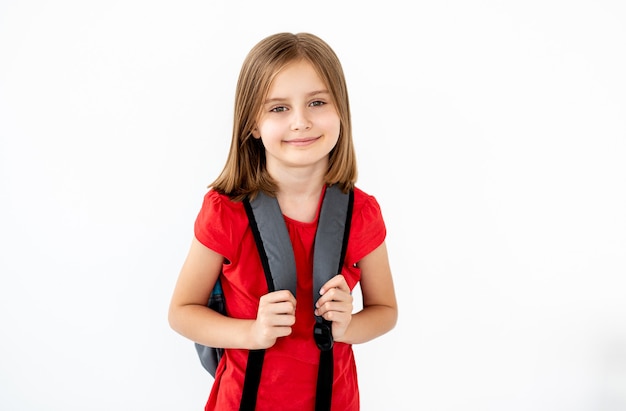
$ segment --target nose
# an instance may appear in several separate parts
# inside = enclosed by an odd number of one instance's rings
[[[291,112],[293,113],[291,129],[294,131],[299,131],[306,130],[310,129],[312,124],[305,110],[299,109],[295,109]]]

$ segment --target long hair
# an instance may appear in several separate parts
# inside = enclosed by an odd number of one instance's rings
[[[329,165],[323,182],[328,185],[338,184],[344,192],[353,188],[357,178],[356,158],[352,136],[352,129],[348,93],[344,73],[338,57],[328,44],[318,37],[309,33],[279,33],[264,38],[251,49],[244,61],[238,79],[235,97],[232,137],[229,154],[225,165],[220,175],[209,187],[238,201],[249,195],[253,197],[260,190],[270,195],[275,195],[278,186],[267,171],[265,152],[262,142],[252,136],[252,131],[261,112],[263,102],[277,73],[289,63],[303,59],[311,63],[322,80],[327,86],[340,118],[340,134],[336,145],[329,154]]]

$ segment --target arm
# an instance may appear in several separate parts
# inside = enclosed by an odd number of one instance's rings
[[[333,322],[333,336],[336,341],[351,344],[364,343],[382,335],[394,328],[397,321],[398,310],[386,246],[384,242],[380,246],[365,257],[358,263],[361,273],[360,285],[363,296],[363,309],[352,315],[352,298],[344,278],[340,275],[333,278],[322,287],[322,296],[319,300],[318,312],[328,320]]]
[[[169,324],[175,331],[191,340],[207,346],[230,348],[258,349],[271,347],[277,338],[291,333],[291,326],[295,320],[295,300],[290,292],[285,290],[267,294],[261,298],[256,320],[236,319],[221,315],[206,306],[211,292],[221,271],[224,257],[205,246],[194,238],[178,278],[170,304],[168,316]]]

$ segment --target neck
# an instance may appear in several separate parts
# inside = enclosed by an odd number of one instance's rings
[[[317,167],[313,169],[309,167],[297,168],[291,168],[273,169],[268,166],[268,171],[278,186],[278,196],[293,198],[304,198],[312,196],[317,197],[324,185],[324,179],[326,168]]]
[[[317,214],[320,197],[324,186],[323,181],[308,181],[303,184],[293,184],[279,183],[279,188],[277,193],[277,197],[282,213],[291,219],[303,222],[309,222],[314,221]]]

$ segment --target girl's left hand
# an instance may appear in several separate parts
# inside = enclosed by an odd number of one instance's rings
[[[334,277],[322,286],[320,292],[321,296],[316,304],[315,315],[321,316],[328,321],[332,321],[332,332],[334,341],[340,341],[344,335],[352,319],[353,305],[353,297],[343,275],[339,274]]]

